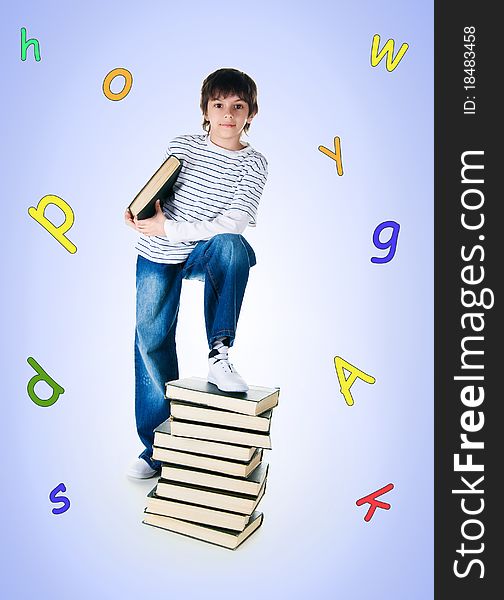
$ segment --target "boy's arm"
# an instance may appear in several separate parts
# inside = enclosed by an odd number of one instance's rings
[[[198,241],[205,240],[222,233],[231,233],[238,234],[244,231],[249,222],[249,215],[240,210],[230,209],[212,220],[208,220],[192,222],[177,222],[167,219],[162,211],[158,200],[156,204],[156,213],[154,217],[147,219],[139,220],[128,215],[128,209],[125,215],[126,222],[141,234],[148,236],[163,236],[174,242]]]
[[[207,240],[218,234],[228,233],[239,234],[243,232],[247,226],[249,221],[249,216],[244,211],[233,209],[229,209],[214,219],[194,222],[178,222],[167,219],[164,224],[164,235],[171,241],[175,242]]]
[[[214,236],[223,233],[242,233],[248,225],[249,220],[249,216],[241,210],[228,210],[211,221],[197,221],[189,223],[166,220],[164,226],[165,236],[172,242],[189,242],[197,240],[208,240]]]
[[[214,219],[190,222],[179,222],[167,219],[162,212],[158,201],[156,205],[156,213],[154,217],[139,221],[134,218],[134,226],[140,234],[150,236],[162,236],[173,242],[184,242],[205,240],[222,233],[231,233],[238,234],[243,232],[248,224],[255,225],[255,217],[260,198],[267,178],[267,161],[262,157],[253,162],[237,188],[230,206],[225,212]]]

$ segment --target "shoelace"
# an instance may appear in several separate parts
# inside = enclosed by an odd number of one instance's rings
[[[223,346],[219,349],[219,353],[214,355],[212,358],[214,364],[220,361],[223,361],[222,367],[228,367],[230,372],[235,372],[233,365],[229,361],[227,350],[229,349],[225,346]]]

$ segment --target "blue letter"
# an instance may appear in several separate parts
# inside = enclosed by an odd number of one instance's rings
[[[398,234],[399,234],[400,226],[396,221],[385,221],[378,225],[375,230],[373,236],[373,242],[376,247],[383,250],[390,249],[387,255],[381,258],[379,257],[372,257],[370,262],[377,264],[384,264],[390,262],[394,257],[396,251]],[[389,226],[392,230],[390,238],[387,242],[380,242],[380,233]]]
[[[52,511],[53,514],[62,514],[67,511],[70,507],[70,503],[69,499],[65,496],[56,496],[60,492],[65,492],[66,488],[64,484],[60,483],[59,485],[50,492],[49,497],[50,501],[54,503],[59,503],[57,502],[63,503],[64,506],[57,508],[53,508]]]

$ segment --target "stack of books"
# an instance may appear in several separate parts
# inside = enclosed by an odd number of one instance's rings
[[[166,386],[166,396],[171,406],[171,416],[155,430],[153,458],[162,463],[161,475],[155,487],[148,495],[143,523],[152,525],[229,548],[234,550],[262,524],[263,514],[256,509],[264,494],[268,472],[268,464],[263,461],[263,449],[271,449],[270,428],[273,409],[278,403],[279,389],[253,386],[245,393],[226,393],[201,378],[192,377],[168,382]]]

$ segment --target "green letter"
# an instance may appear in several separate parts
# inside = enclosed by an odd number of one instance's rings
[[[27,52],[27,48],[31,45],[33,45],[35,60],[39,61],[41,60],[40,53],[40,48],[39,41],[35,38],[27,40],[26,37],[26,28],[22,27],[21,30],[21,60],[26,62]]]
[[[30,398],[33,402],[39,406],[46,407],[53,405],[58,400],[60,395],[66,390],[57,383],[56,383],[32,357],[27,358],[28,364],[38,373],[30,379],[27,386],[27,391]],[[38,397],[35,391],[35,386],[39,381],[44,381],[54,390],[50,398],[44,400]]]

